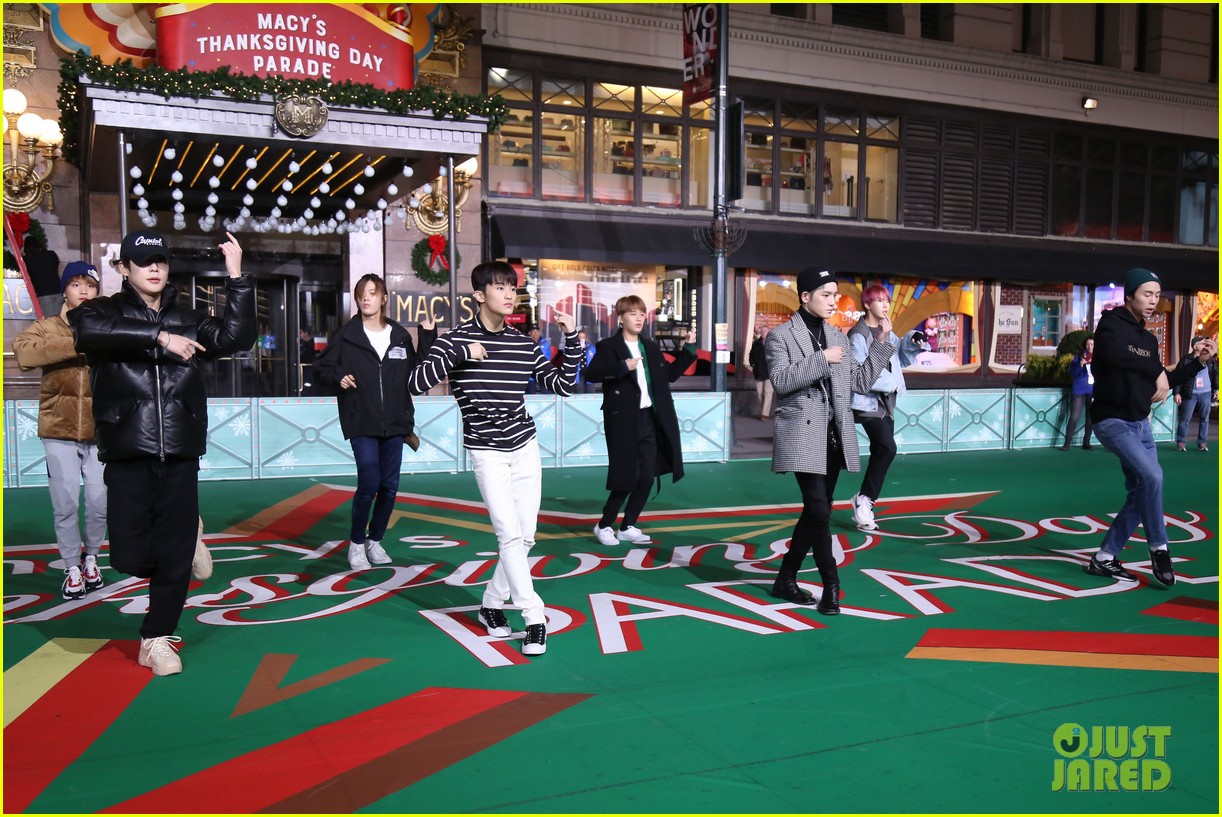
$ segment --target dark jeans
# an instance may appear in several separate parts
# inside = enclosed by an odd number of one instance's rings
[[[350,537],[351,542],[362,543],[366,541],[366,526],[368,523],[368,538],[380,542],[384,535],[395,503],[400,481],[400,472],[404,442],[402,437],[384,437],[355,436],[350,439],[357,470],[357,486],[352,502]],[[369,512],[373,505],[372,520]]]
[[[1089,410],[1089,404],[1093,395],[1083,394],[1072,394],[1070,414],[1067,426],[1064,447],[1070,447],[1079,417],[1085,414],[1083,445],[1089,445],[1093,430]]]
[[[604,507],[602,517],[599,524],[602,528],[612,526],[624,501],[628,500],[620,530],[635,525],[647,501],[650,489],[655,477],[658,453],[658,427],[653,408],[640,409],[638,424],[638,434],[637,461],[638,465],[636,486],[630,491],[612,491]]]
[[[823,584],[838,581],[838,572],[832,550],[830,524],[833,496],[839,473],[839,463],[829,463],[827,475],[796,472],[795,476],[802,494],[803,509],[793,531],[788,551],[782,560],[781,573],[796,573],[802,566],[802,561],[811,550]]]
[[[866,417],[857,419],[866,433],[870,442],[869,459],[863,477],[859,493],[868,497],[872,500],[877,500],[881,493],[887,472],[897,453],[897,448],[894,438],[894,416],[886,417]]]
[[[160,461],[152,457],[107,463],[104,472],[107,495],[111,566],[120,572],[149,580],[149,608],[139,629],[142,639],[171,635],[176,631],[187,596],[198,528],[198,459]]]

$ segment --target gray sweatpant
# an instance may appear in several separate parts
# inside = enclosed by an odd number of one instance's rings
[[[84,550],[87,555],[97,555],[105,537],[107,513],[107,491],[103,478],[103,464],[98,460],[97,448],[94,444],[43,438],[46,456],[57,546],[66,567],[82,565],[82,540],[79,521],[79,511],[82,476],[84,480],[85,503]]]

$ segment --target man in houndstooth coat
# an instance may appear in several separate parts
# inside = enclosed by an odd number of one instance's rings
[[[797,275],[797,290],[802,304],[794,317],[768,334],[765,345],[769,374],[776,396],[772,469],[776,473],[794,473],[802,493],[803,507],[771,594],[796,604],[813,604],[813,595],[797,586],[796,575],[807,552],[812,550],[823,588],[817,609],[828,616],[839,613],[839,578],[832,548],[829,524],[835,484],[842,466],[855,473],[861,467],[850,399],[854,391],[868,391],[893,355],[896,347],[880,339],[874,340],[863,363],[858,363],[850,352],[850,342],[844,333],[825,321],[835,312],[838,294],[836,273],[809,267]],[[890,337],[890,320],[884,317],[881,338]]]

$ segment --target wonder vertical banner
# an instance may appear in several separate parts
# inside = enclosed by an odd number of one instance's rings
[[[717,30],[720,20],[719,4],[711,3],[684,4],[682,13],[684,54],[683,61],[683,99],[685,106],[710,99],[713,93],[714,84],[718,73]]]
[[[168,69],[212,70],[229,65],[234,73],[302,79],[324,79],[368,84],[388,90],[408,90],[414,86],[415,57],[411,36],[406,28],[383,19],[355,4],[307,4],[299,5],[210,3],[206,4],[169,4],[156,9],[157,63]]]

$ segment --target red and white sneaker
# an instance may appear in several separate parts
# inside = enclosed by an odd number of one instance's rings
[[[86,591],[93,591],[99,589],[104,586],[104,580],[101,575],[95,555],[85,555],[82,573]]]
[[[61,590],[61,594],[64,599],[71,600],[81,599],[86,594],[86,588],[80,567],[75,565],[65,570],[65,578]]]

